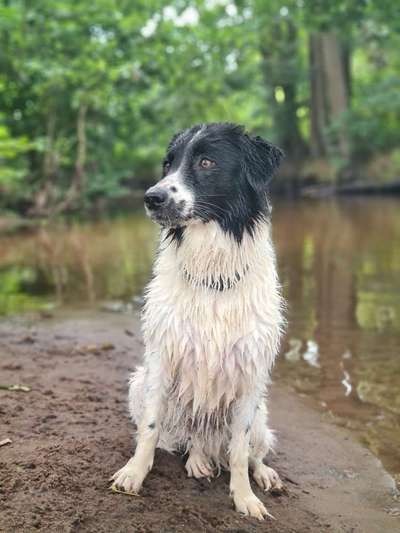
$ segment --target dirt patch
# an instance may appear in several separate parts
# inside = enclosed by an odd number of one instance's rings
[[[287,485],[288,493],[281,496],[263,495],[256,486],[254,490],[277,520],[260,523],[234,513],[228,494],[228,477],[226,473],[211,482],[188,479],[180,457],[158,451],[153,469],[146,480],[140,498],[110,493],[108,479],[131,455],[133,446],[132,431],[126,410],[127,376],[140,359],[143,350],[137,318],[100,313],[91,317],[77,314],[49,319],[19,319],[0,323],[0,385],[20,384],[30,386],[30,392],[0,390],[0,441],[8,438],[13,442],[0,446],[0,531],[9,533],[38,531],[53,532],[221,532],[240,533],[266,531],[273,532],[363,532],[400,531],[400,521],[396,514],[400,507],[393,497],[394,483],[375,458],[351,439],[347,433],[330,425],[298,397],[275,384],[271,397],[272,425],[278,430],[279,444],[277,453],[270,461]]]

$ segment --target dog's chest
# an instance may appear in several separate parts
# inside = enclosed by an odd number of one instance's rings
[[[265,337],[262,333],[262,325],[256,321],[255,314],[245,310],[246,304],[239,297],[234,304],[227,295],[209,295],[200,290],[198,294],[187,288],[179,291],[179,300],[167,297],[161,301],[150,300],[146,318],[146,345],[159,354],[163,370],[176,394],[185,404],[194,401],[211,409],[218,408],[222,398],[228,404],[243,388],[251,383],[257,371],[257,361],[260,369],[260,358],[264,358],[265,344]]]
[[[224,242],[225,248],[221,246],[208,250],[200,247],[196,257],[196,250],[190,249],[185,262],[171,249],[167,249],[160,254],[155,270],[155,276],[148,288],[144,318],[144,334],[147,352],[158,355],[175,393],[186,403],[206,405],[208,409],[215,409],[223,403],[229,404],[237,395],[255,386],[257,379],[267,376],[274,359],[279,341],[281,321],[280,309],[281,305],[273,257],[268,265],[268,254],[259,261],[246,261],[246,255],[239,257],[241,250],[236,248],[234,258],[229,257],[229,249]],[[223,290],[206,287],[210,279],[225,279]],[[229,279],[234,279],[233,285],[225,282]],[[192,277],[187,277],[187,272],[192,273]]]

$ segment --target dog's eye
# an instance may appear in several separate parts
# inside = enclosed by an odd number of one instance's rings
[[[209,169],[215,167],[216,163],[206,158],[202,158],[200,162],[200,167],[203,169]]]
[[[171,166],[171,163],[168,161],[164,161],[163,166],[164,172],[168,172]]]

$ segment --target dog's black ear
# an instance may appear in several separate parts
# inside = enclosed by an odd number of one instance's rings
[[[279,166],[284,156],[283,150],[258,136],[252,137],[245,135],[245,139],[244,143],[245,147],[244,161],[245,165],[245,174],[251,186],[257,191],[264,191],[272,178],[274,173]]]
[[[182,130],[174,134],[169,143],[167,147],[167,151],[168,151],[177,143],[180,138],[183,138],[187,130]]]
[[[260,158],[268,171],[270,177],[272,177],[274,173],[280,165],[281,162],[284,156],[284,152],[278,147],[258,136],[251,139]]]

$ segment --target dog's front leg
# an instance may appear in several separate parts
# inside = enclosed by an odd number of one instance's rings
[[[266,509],[263,504],[252,491],[249,479],[249,452],[251,427],[254,419],[257,403],[254,398],[244,397],[237,400],[234,408],[231,429],[231,438],[229,454],[229,460],[231,476],[230,483],[230,492],[235,504],[236,510],[244,514],[258,519],[263,520],[265,516],[271,516]]]
[[[147,373],[146,380],[144,406],[143,414],[138,424],[136,449],[133,457],[127,462],[125,466],[114,474],[111,478],[114,482],[113,486],[128,493],[138,493],[147,474],[151,469],[153,464],[155,449],[159,438],[161,422],[165,411],[165,390],[159,366],[154,364],[154,368],[149,368]]]

